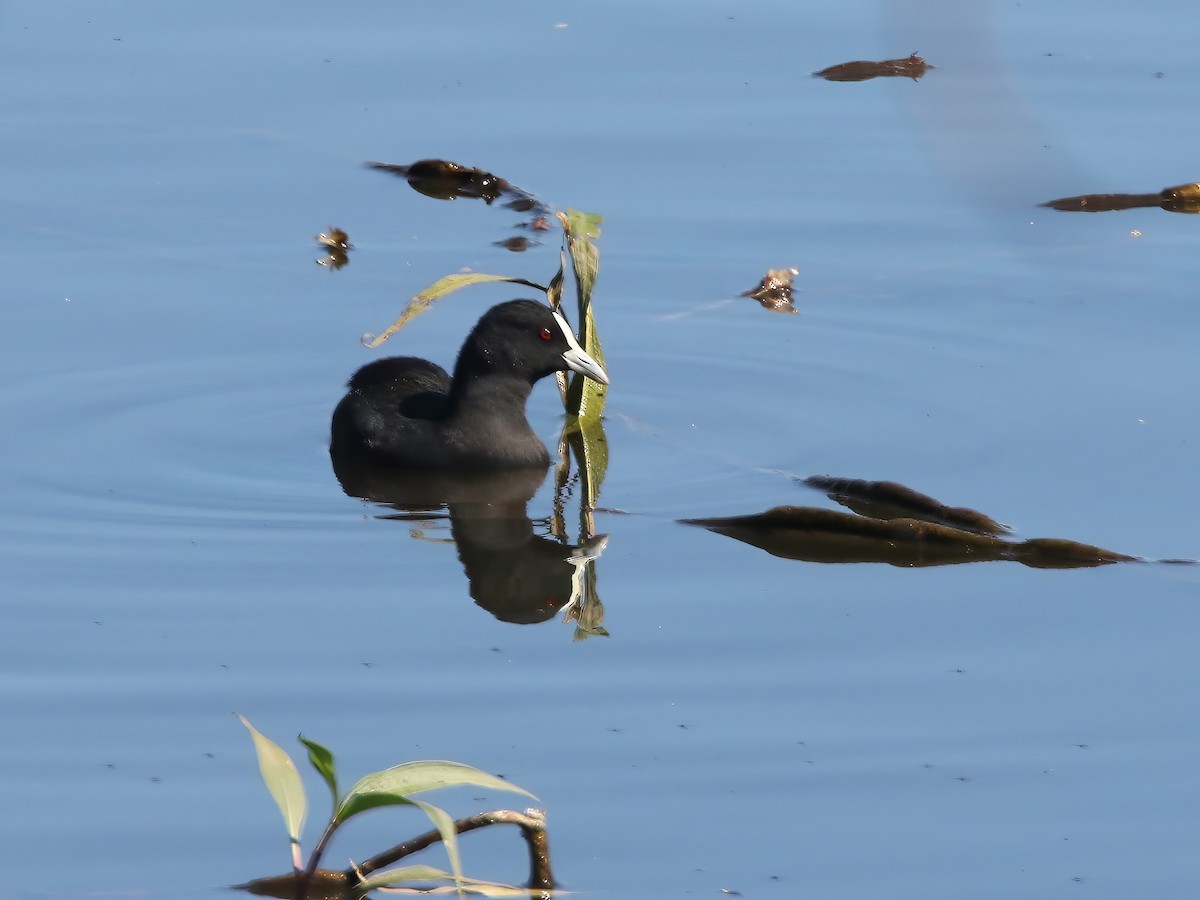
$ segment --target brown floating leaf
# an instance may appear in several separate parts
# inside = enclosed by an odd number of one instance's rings
[[[1190,203],[1200,202],[1200,183],[1188,183],[1190,184],[1181,185],[1165,188],[1161,193],[1162,199]]]
[[[1104,212],[1137,208],[1149,208],[1158,207],[1166,211],[1193,214],[1200,213],[1200,183],[1192,183],[1165,188],[1157,193],[1135,194],[1096,194],[1067,197],[1044,202],[1040,206],[1062,211]]]
[[[875,62],[869,61],[853,61],[832,66],[813,73],[813,75],[830,81],[847,82],[858,82],[880,77],[909,77],[915,81],[924,75],[929,68],[934,68],[915,52],[908,57]]]
[[[346,232],[333,226],[329,226],[328,233],[317,234],[314,239],[329,250],[325,258],[314,260],[318,264],[336,271],[349,263],[348,251],[354,249]]]
[[[742,296],[754,298],[765,308],[772,311],[794,314],[798,312],[793,305],[792,285],[794,277],[799,273],[797,268],[770,269],[754,290],[743,292]]]
[[[343,872],[323,869],[317,869],[310,876],[307,883],[307,897],[311,900],[354,900],[356,879]],[[232,887],[254,895],[293,900],[297,895],[299,885],[295,874],[288,874],[257,879]]]
[[[1164,210],[1191,214],[1200,213],[1200,183],[1191,183],[1167,188],[1160,192],[1161,206]]]
[[[436,199],[452,200],[460,197],[482,199],[489,204],[511,188],[507,181],[481,169],[464,166],[445,160],[430,159],[418,161],[408,165],[367,162],[368,167],[405,177],[414,190]]]
[[[1160,206],[1162,200],[1158,194],[1095,194],[1061,198],[1039,204],[1040,206],[1065,211],[1099,212]]]
[[[950,507],[929,496],[893,481],[873,481],[825,476],[813,476],[802,480],[805,485],[827,492],[827,497],[861,515],[881,519],[913,518],[982,534],[999,535],[1009,533],[1010,529],[978,511],[963,507]]]
[[[343,230],[330,225],[327,233],[322,233],[315,236],[315,240],[319,243],[330,248],[342,250],[348,250],[353,249],[353,245],[349,241],[348,234]]]
[[[523,252],[530,247],[540,243],[523,236],[514,236],[506,239],[494,242],[496,246],[500,246],[512,252]]]
[[[870,518],[829,510],[783,505],[758,514],[728,517],[679,520],[684,524],[697,525],[757,547],[777,557],[826,563],[881,562],[904,567],[921,567],[987,561],[1009,560],[1040,568],[1080,568],[1134,561],[1138,558],[1075,542],[1045,539],[1014,543],[989,535],[983,535],[924,521],[904,518],[887,520]]]
[[[508,181],[482,169],[466,166],[445,160],[427,159],[406,165],[377,162],[366,162],[367,167],[406,178],[412,189],[432,198],[451,200],[459,198],[483,199],[489,206],[500,197],[510,198],[502,205],[518,212],[529,214],[529,220],[517,226],[537,230],[548,230],[549,207],[527,192]],[[501,242],[497,242],[511,250],[516,248]]]

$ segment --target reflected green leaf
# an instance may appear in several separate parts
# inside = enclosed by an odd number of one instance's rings
[[[289,755],[278,745],[255,729],[245,717],[238,715],[239,719],[250,733],[254,744],[263,780],[283,816],[293,848],[293,863],[299,864],[299,841],[307,810],[307,803],[304,788],[297,769]]]
[[[302,735],[298,735],[298,741],[307,748],[309,761],[321,776],[331,791],[333,803],[336,807],[339,799],[336,776],[334,756],[330,750],[317,742],[307,738]]]
[[[443,277],[410,299],[396,320],[377,336],[364,336],[364,344],[372,349],[377,347],[427,309],[436,301],[449,294],[468,286],[481,283],[504,282],[519,284],[534,288],[543,293],[547,291],[546,287],[525,279],[507,276],[478,273],[459,273]]]
[[[412,804],[407,796],[436,788],[469,785],[523,794],[537,800],[534,795],[522,788],[473,767],[450,761],[435,760],[406,763],[365,776],[352,786],[342,799],[333,817],[339,823],[362,811],[380,806]]]
[[[600,489],[606,475],[608,460],[607,440],[603,423],[599,418],[590,419],[576,418],[569,422],[564,429],[562,438],[574,453],[584,492],[584,504],[583,513],[588,516],[595,507]],[[588,534],[592,534],[592,529],[587,529]]]

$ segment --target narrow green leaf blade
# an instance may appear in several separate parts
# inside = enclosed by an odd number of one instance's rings
[[[569,210],[558,215],[565,230],[576,283],[580,334],[579,339],[584,350],[603,367],[606,363],[592,312],[592,296],[599,269],[599,251],[592,239],[599,238],[601,217],[576,210]],[[598,420],[602,414],[607,387],[578,374],[570,382],[567,399],[567,412],[586,420]]]
[[[561,305],[562,291],[564,279],[565,263],[565,252],[560,250],[560,265],[555,275],[551,280],[549,285],[546,290],[546,295],[548,303],[553,310],[557,311]]]
[[[454,876],[449,872],[427,865],[409,865],[375,873],[361,881],[357,886],[358,890],[364,893],[379,888],[418,882],[422,883],[454,881]]]
[[[304,788],[297,769],[289,755],[278,745],[257,731],[245,717],[239,715],[240,720],[250,733],[256,751],[263,780],[283,816],[293,848],[293,857],[297,856],[297,849],[307,810],[307,803]]]
[[[321,776],[331,791],[333,804],[336,808],[339,799],[334,756],[330,750],[317,742],[307,738],[300,734],[297,738],[299,742],[307,748],[309,761]]]
[[[454,877],[451,873],[427,865],[412,865],[388,870],[373,874],[359,883],[356,889],[363,893],[392,886],[419,883],[454,882]],[[506,884],[464,877],[460,883],[465,890],[474,891],[488,895],[505,897],[518,896],[527,898],[531,896],[529,889]],[[443,893],[445,889],[435,889],[426,893]]]
[[[560,264],[546,291],[547,300],[552,310],[557,312],[561,307],[566,257],[565,250],[560,249]],[[566,372],[559,371],[554,374],[559,391],[561,401],[566,410],[568,381]]]
[[[407,803],[410,795],[438,788],[465,785],[470,785],[523,794],[537,800],[533,794],[518,786],[470,766],[452,761],[435,760],[410,762],[365,776],[349,789],[338,806],[334,818],[339,823],[366,809],[394,803]]]
[[[376,348],[420,314],[426,310],[437,300],[464,287],[480,283],[505,282],[520,284],[534,288],[543,293],[547,291],[546,287],[521,278],[480,273],[458,273],[443,277],[410,299],[397,319],[378,336],[366,335],[362,340],[368,348]]]
[[[463,876],[457,841],[458,834],[452,818],[445,810],[431,804],[414,799],[412,803],[422,809],[431,820],[441,836],[450,862],[456,888],[460,898],[463,894]]]
[[[607,442],[603,420],[576,418],[568,423],[563,432],[563,438],[574,454],[580,477],[583,483],[585,505],[580,513],[589,518],[595,508],[602,484],[606,475],[608,463]],[[591,534],[592,530],[585,532]]]

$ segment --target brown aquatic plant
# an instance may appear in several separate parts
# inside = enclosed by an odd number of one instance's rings
[[[405,178],[412,188],[423,195],[442,200],[469,199],[482,199],[488,206],[505,197],[504,207],[527,215],[527,219],[516,226],[538,231],[550,229],[551,208],[529,193],[509,181],[483,169],[440,159],[425,159],[409,164],[396,164],[372,161],[364,164],[369,168]],[[497,242],[511,250],[507,243]]]
[[[1008,529],[995,520],[972,509],[950,506],[895,482],[878,482],[820,476],[803,480],[806,485],[830,492],[828,496],[854,510],[855,514],[817,508],[788,505],[753,514],[679,520],[747,543],[780,558],[829,563],[882,562],[901,567],[921,567],[990,561],[1015,561],[1034,568],[1078,568],[1142,561],[1133,556],[1082,543],[1058,539],[1007,540]]]
[[[1103,212],[1140,208],[1160,208],[1166,211],[1189,214],[1200,214],[1200,183],[1189,183],[1166,188],[1156,193],[1132,194],[1091,194],[1066,197],[1044,202],[1040,206],[1060,211]]]
[[[523,252],[540,242],[532,241],[524,236],[513,236],[506,239],[494,242],[496,246],[500,246],[512,252]]]
[[[321,245],[327,249],[327,255],[323,258],[315,260],[317,264],[336,271],[349,263],[348,253],[355,247],[350,243],[348,234],[344,230],[329,225],[328,232],[316,235],[314,239]]]
[[[868,61],[858,60],[835,65],[812,73],[816,77],[821,77],[828,81],[849,82],[858,82],[880,77],[908,77],[915,81],[924,75],[927,70],[933,67],[915,52],[908,57],[878,61]]]
[[[1009,533],[1009,528],[980,512],[966,507],[950,507],[931,497],[899,483],[891,481],[873,481],[825,476],[810,476],[801,482],[807,486],[826,492],[828,497],[862,516],[881,519],[914,518],[982,534],[1000,535]]]
[[[770,269],[754,289],[745,292],[741,295],[758,300],[762,306],[770,311],[795,314],[799,311],[793,306],[793,279],[800,271],[795,268]]]
[[[506,180],[482,169],[462,165],[445,160],[427,159],[408,164],[394,164],[370,161],[366,163],[368,167],[406,178],[410,186],[416,191],[432,198],[450,200],[461,198],[483,199],[489,205],[497,198],[514,189]]]

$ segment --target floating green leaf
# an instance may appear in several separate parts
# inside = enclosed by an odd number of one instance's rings
[[[304,788],[297,769],[289,755],[279,746],[256,730],[245,717],[239,715],[240,720],[250,733],[255,747],[262,777],[265,784],[280,810],[287,828],[292,847],[293,864],[298,870],[301,866],[299,841],[307,810],[307,803]]]
[[[339,800],[334,757],[332,751],[313,740],[306,738],[302,735],[298,735],[298,741],[307,748],[309,761],[325,781],[331,792],[334,806],[336,806]]]
[[[518,793],[537,799],[533,794],[515,785],[473,767],[451,761],[439,761],[410,762],[364,776],[342,798],[334,815],[334,821],[339,823],[367,809],[389,805],[410,804],[409,795],[437,788],[465,785],[470,785]]]
[[[371,348],[377,347],[427,309],[437,300],[464,287],[480,283],[501,282],[522,284],[546,293],[547,288],[531,281],[515,277],[477,273],[459,273],[443,277],[410,299],[398,318],[378,336],[364,336],[364,343]]]

